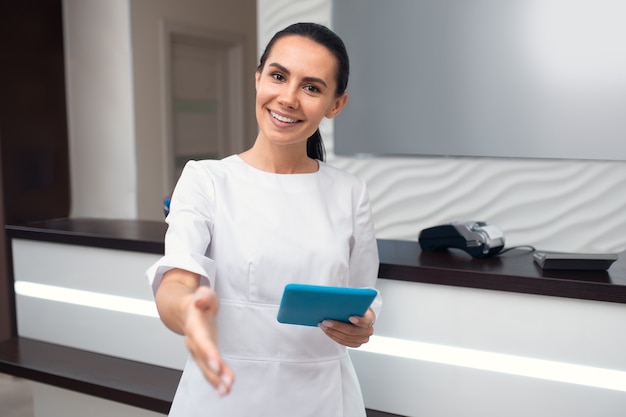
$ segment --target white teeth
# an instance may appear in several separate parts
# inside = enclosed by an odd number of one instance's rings
[[[278,113],[272,112],[271,113],[272,117],[282,122],[289,123],[294,123],[298,122],[298,119],[294,119],[285,117],[277,114]]]

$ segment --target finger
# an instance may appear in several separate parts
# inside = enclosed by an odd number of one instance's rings
[[[230,392],[235,379],[233,371],[224,363],[220,377],[220,382],[217,387],[217,391],[220,396],[224,396]]]
[[[358,327],[365,328],[373,328],[375,321],[373,318],[355,316],[351,316],[349,319],[350,323]]]
[[[214,291],[207,287],[201,286],[195,291],[194,297],[194,303],[195,307],[203,311],[208,312],[215,314],[217,313],[219,306],[219,300],[216,295]]]
[[[357,347],[369,341],[369,337],[373,334],[373,328],[367,327],[361,327],[337,321],[325,320],[319,326],[326,334],[338,343],[351,347]]]
[[[209,382],[217,391],[220,396],[225,395],[230,392],[234,379],[234,374],[228,365],[222,359],[217,349],[213,343],[197,343],[197,338],[189,338],[188,343],[189,349],[205,377]]]
[[[376,320],[376,314],[372,308],[368,308],[364,317],[369,318],[367,319],[371,320],[371,324],[373,327],[373,325]]]
[[[367,336],[371,336],[373,333],[373,328],[368,325],[365,325],[365,321],[361,318],[358,322],[360,325],[331,320],[325,320],[321,323],[321,327],[328,329],[333,332],[344,334],[346,338],[347,337],[356,336],[356,337]]]
[[[213,387],[217,388],[220,383],[220,379],[221,361],[210,354],[208,346],[203,343],[199,343],[198,338],[189,336],[186,339],[187,346],[192,356],[201,370],[204,376]]]
[[[333,332],[332,329],[324,330],[328,337],[329,337],[336,342],[342,345],[349,347],[355,348],[359,347],[370,340],[368,336],[346,336],[345,334],[338,332]]]
[[[209,328],[215,326],[215,323],[208,323],[203,315],[197,310],[190,313],[186,324],[185,339],[188,349],[208,381],[216,388],[219,383],[219,374],[221,367],[221,360],[213,338],[211,336],[212,330]]]
[[[234,380],[234,374],[228,365],[219,358],[210,357],[208,363],[207,377],[215,388],[219,396],[227,395],[230,391]]]

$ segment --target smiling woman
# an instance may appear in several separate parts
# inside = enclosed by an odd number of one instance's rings
[[[382,304],[379,293],[363,316],[351,316],[348,322],[325,319],[316,326],[298,326],[280,323],[276,318],[284,287],[291,283],[344,287],[375,287],[379,261],[368,193],[363,180],[325,163],[319,125],[323,119],[336,117],[347,103],[348,59],[342,40],[324,25],[299,22],[277,33],[268,45],[256,70],[256,114],[259,130],[253,146],[245,152],[218,160],[190,161],[185,167],[171,197],[164,256],[147,271],[162,322],[173,331],[185,336],[190,355],[169,415],[198,417],[207,414],[235,416],[264,415],[291,417],[297,409],[299,416],[365,417],[365,405],[348,350],[368,342],[374,331],[373,324]]]
[[[306,132],[314,128],[307,136],[307,155],[313,159],[324,160],[324,148],[318,126],[323,117],[332,118],[341,112],[347,101],[346,91],[349,74],[349,60],[343,42],[338,38],[316,30],[317,26],[313,25],[305,28],[292,26],[281,31],[271,40],[262,56],[256,73],[257,103],[257,120],[262,127],[257,141],[262,147],[263,135],[262,123],[267,119],[267,111],[272,119],[288,123],[309,123],[304,128]],[[289,117],[290,113],[297,117],[299,111],[305,117],[310,111],[312,119]]]
[[[301,157],[307,157],[307,161],[300,167],[290,166],[270,166],[264,154],[268,152],[286,157],[310,141],[322,142],[318,132],[318,126],[324,117],[333,118],[341,111],[347,100],[347,95],[340,88],[336,79],[337,65],[328,65],[334,61],[333,54],[325,47],[307,38],[291,35],[280,39],[273,45],[271,55],[263,57],[256,74],[256,87],[257,91],[256,110],[260,131],[253,148],[241,156],[252,165],[261,169],[285,173],[308,172],[317,171],[317,162],[311,159],[323,159],[323,155],[299,153]]]

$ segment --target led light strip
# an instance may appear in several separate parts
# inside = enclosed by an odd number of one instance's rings
[[[589,366],[496,353],[381,336],[372,336],[369,342],[358,349],[360,351],[376,354],[482,370],[541,379],[626,392],[626,372]],[[154,302],[127,297],[111,295],[23,281],[16,281],[15,290],[17,295],[125,313],[157,318],[159,317]]]
[[[370,342],[360,347],[360,351],[409,359],[463,367],[501,373],[581,385],[626,392],[626,372],[589,366],[491,352],[434,344],[380,336],[371,336]]]
[[[15,281],[14,286],[16,295],[83,306],[102,309],[119,312],[158,318],[159,316],[154,302],[127,297],[106,294],[89,291],[73,289],[36,283],[24,281]]]

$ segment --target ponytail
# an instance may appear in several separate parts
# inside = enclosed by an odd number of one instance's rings
[[[324,161],[325,159],[325,150],[322,138],[319,129],[317,129],[314,134],[310,136],[307,140],[307,156],[313,159]]]

